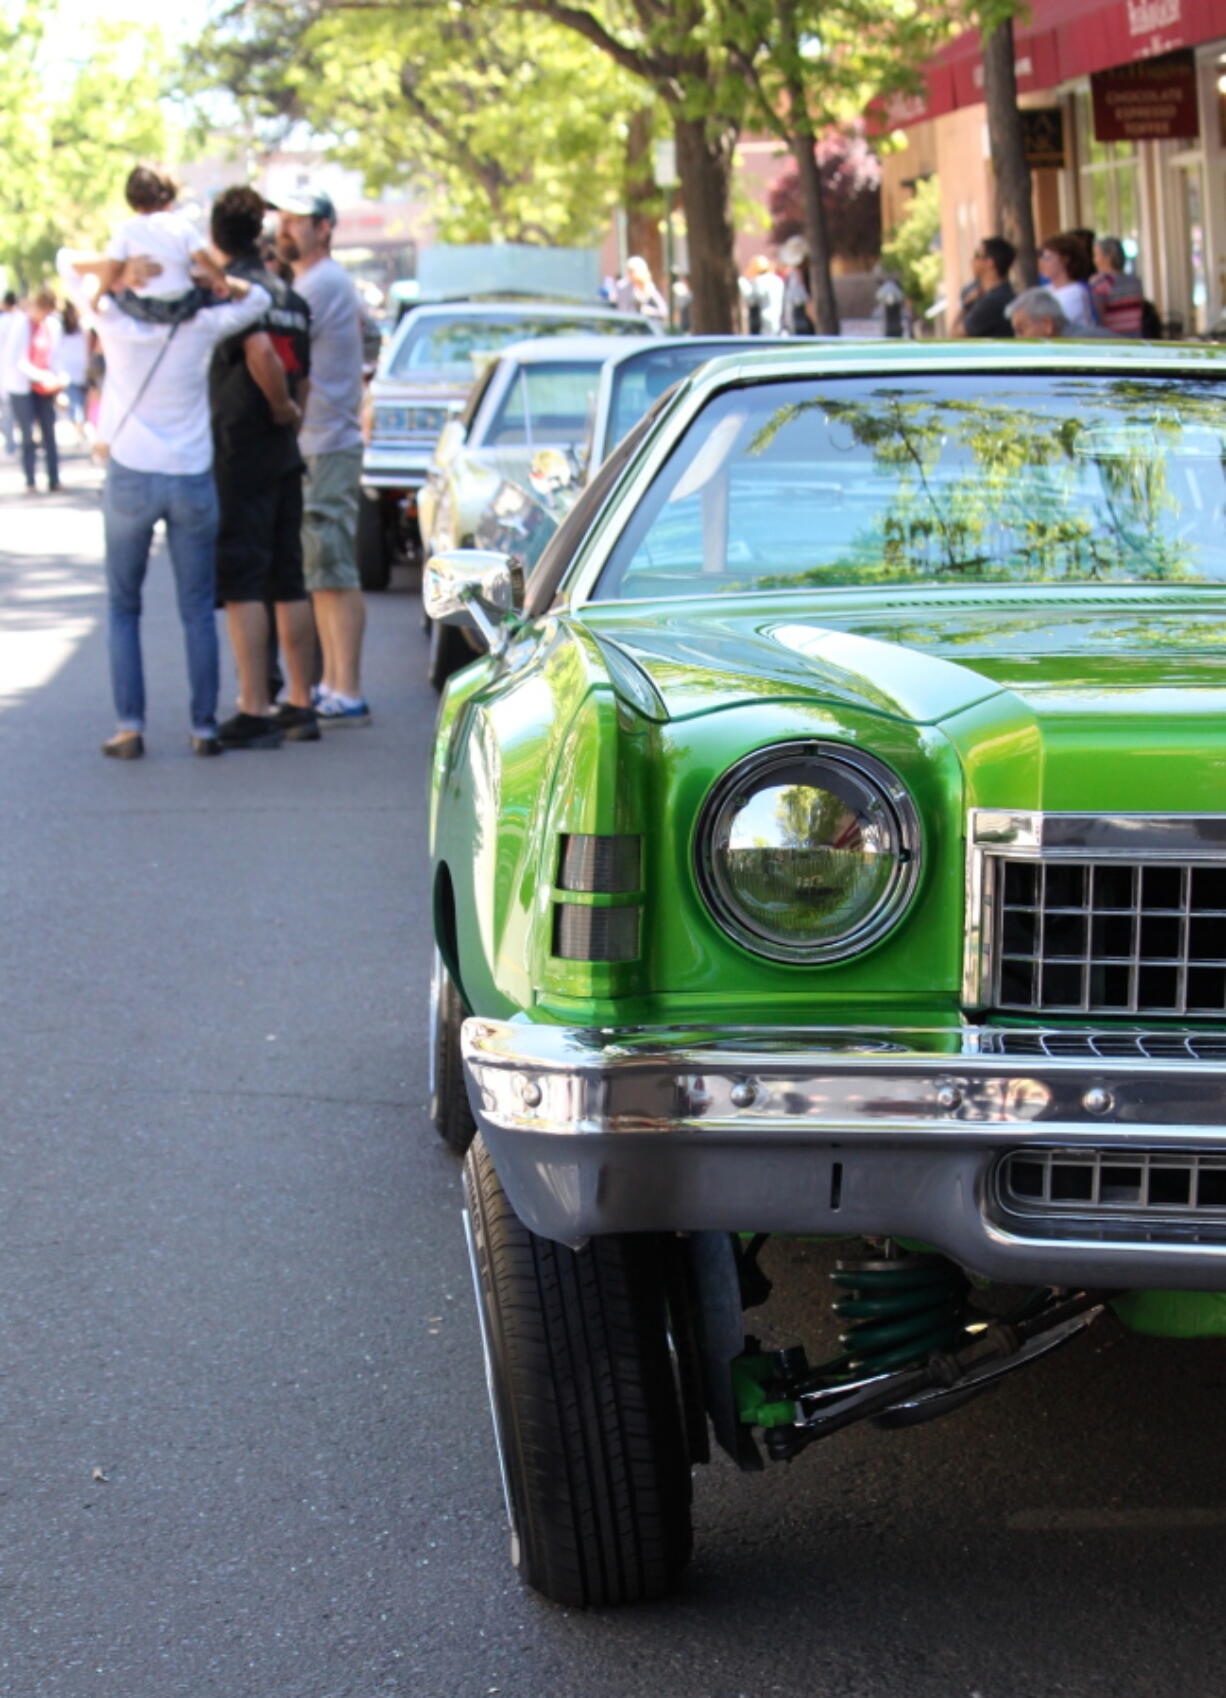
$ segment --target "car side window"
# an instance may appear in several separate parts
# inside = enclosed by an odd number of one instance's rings
[[[599,373],[599,363],[560,363],[521,366],[503,399],[485,437],[486,444],[528,447],[557,446],[578,448],[588,438]]]

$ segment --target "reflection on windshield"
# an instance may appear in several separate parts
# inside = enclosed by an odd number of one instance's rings
[[[999,376],[905,377],[777,383],[718,395],[695,420],[620,538],[598,585],[598,599],[879,584],[1219,582],[1226,578],[1226,409],[1212,380],[1092,377]]]

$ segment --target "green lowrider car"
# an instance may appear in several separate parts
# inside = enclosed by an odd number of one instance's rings
[[[666,1591],[690,1554],[691,1471],[715,1442],[747,1469],[785,1458],[859,1420],[904,1426],[955,1408],[1111,1313],[1129,1327],[1170,1338],[1226,1334],[1226,367],[1217,351],[1099,343],[797,347],[719,359],[685,382],[621,445],[556,534],[521,594],[501,556],[456,553],[430,562],[426,593],[435,618],[476,621],[489,652],[451,680],[443,699],[433,773],[433,1119],[465,1161],[466,1212],[516,1564],[527,1582],[567,1604],[628,1602]],[[843,1240],[831,1295],[842,1339],[812,1361],[800,1336],[765,1349],[744,1317],[769,1290],[758,1256],[769,1233]]]

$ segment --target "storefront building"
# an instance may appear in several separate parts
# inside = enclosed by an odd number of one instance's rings
[[[1079,227],[1118,237],[1172,333],[1202,334],[1226,319],[1226,0],[1031,0],[1027,22],[1014,25],[1019,102],[1025,110],[1038,236]],[[955,312],[961,288],[972,278],[971,256],[978,241],[996,229],[978,34],[972,32],[955,40],[924,68],[924,94],[893,100],[887,121],[903,134],[904,146],[886,160],[883,211],[887,229],[902,214],[910,184],[935,173],[939,181],[946,298]]]

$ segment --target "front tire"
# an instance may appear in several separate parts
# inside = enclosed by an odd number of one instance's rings
[[[430,1005],[430,1084],[429,1112],[433,1125],[448,1149],[458,1156],[463,1156],[474,1136],[476,1125],[467,1096],[461,1049],[461,1025],[467,1013],[457,988],[436,945],[434,952]]]
[[[534,1234],[519,1220],[502,1188],[482,1138],[475,1138],[464,1167],[466,1216],[486,1354],[487,1373],[512,1534],[512,1559],[523,1580],[552,1600],[568,1606],[605,1606],[655,1599],[675,1586],[692,1547],[690,1466],[673,1337],[669,1311],[667,1258],[674,1241],[646,1234],[595,1237],[577,1252]]]
[[[381,497],[372,499],[363,494],[360,497],[356,544],[360,584],[364,591],[382,591],[388,588],[391,576],[393,552]]]

